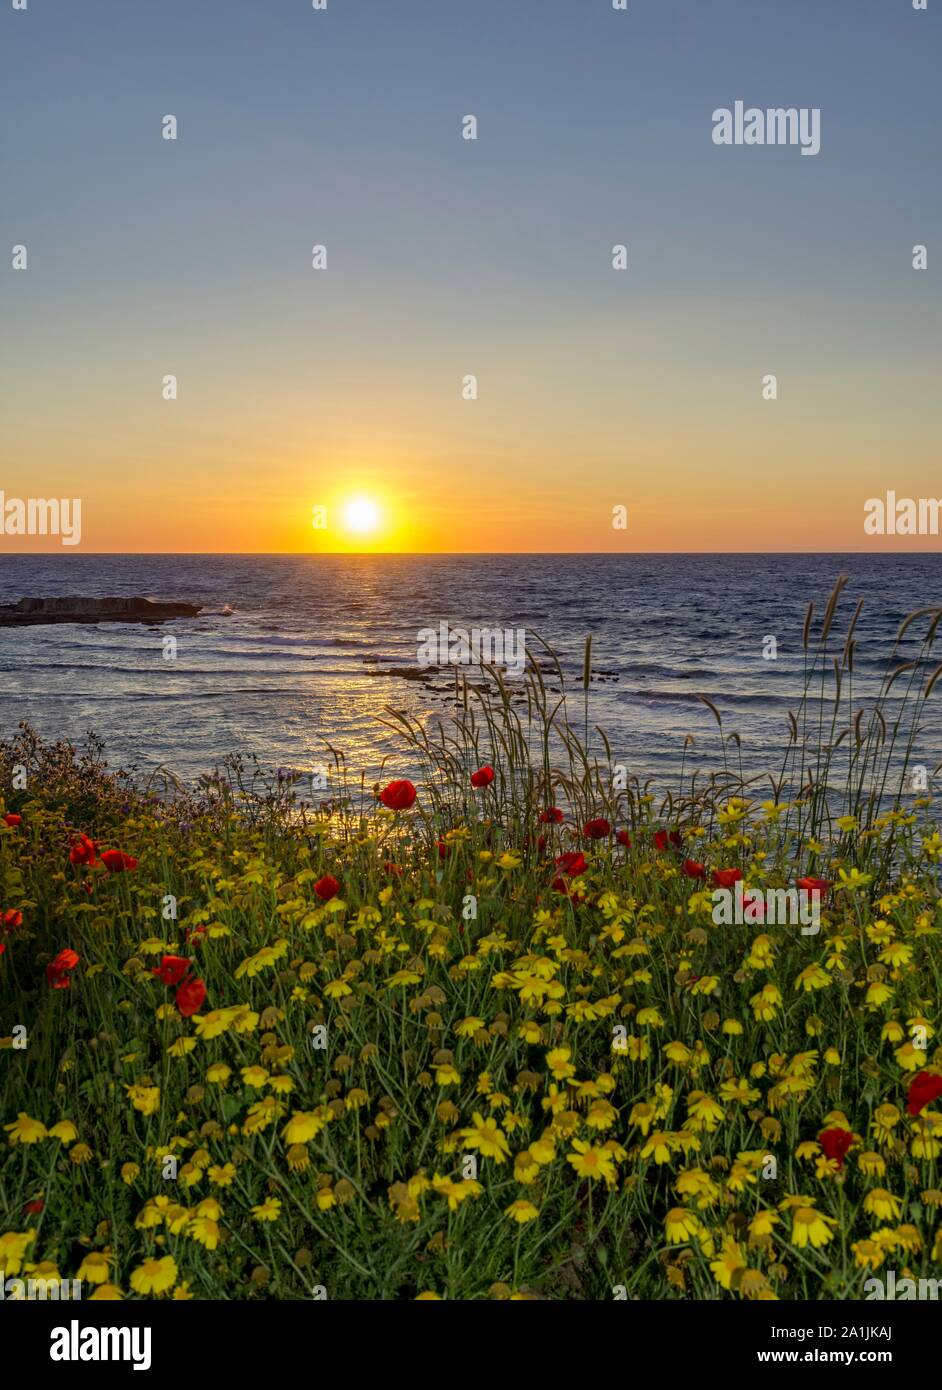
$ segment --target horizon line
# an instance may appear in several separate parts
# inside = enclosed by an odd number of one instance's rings
[[[239,551],[235,550],[193,551],[154,550],[150,551],[122,551],[118,550],[78,551],[68,547],[42,550],[0,551],[0,559],[20,559],[60,555],[71,559],[111,557],[130,558],[163,557],[212,557],[344,559],[359,558],[383,559],[388,558],[419,558],[530,557],[571,556],[600,558],[614,556],[648,558],[659,556],[754,556],[773,557],[799,555],[810,556],[827,556],[842,555],[875,557],[879,556],[942,555],[942,546],[930,549],[843,550],[719,550],[595,551],[587,550],[499,551]]]

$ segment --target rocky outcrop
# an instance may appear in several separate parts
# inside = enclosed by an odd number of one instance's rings
[[[199,606],[186,603],[164,603],[140,597],[117,597],[95,598],[71,596],[48,598],[24,598],[14,605],[0,605],[0,626],[12,626],[49,623],[130,622],[148,623],[161,622],[171,619],[197,616],[201,610]]]

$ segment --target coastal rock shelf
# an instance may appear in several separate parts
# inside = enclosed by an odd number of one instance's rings
[[[72,596],[51,598],[22,598],[16,605],[0,605],[0,627],[51,623],[137,622],[142,623],[161,622],[171,619],[198,616],[201,606],[185,603],[160,602],[140,597],[116,597],[94,598]]]

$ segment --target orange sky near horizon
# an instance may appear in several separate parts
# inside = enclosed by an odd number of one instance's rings
[[[743,405],[736,417],[676,421],[672,433],[659,437],[649,421],[634,439],[606,423],[587,428],[581,443],[565,422],[531,442],[517,420],[503,443],[499,427],[436,433],[370,438],[308,440],[302,423],[277,441],[227,428],[213,447],[210,421],[187,421],[169,430],[143,429],[128,458],[128,432],[75,448],[69,468],[52,456],[62,441],[36,417],[30,439],[33,460],[42,433],[44,465],[8,469],[0,482],[6,497],[81,497],[82,544],[64,548],[56,537],[0,536],[0,553],[409,553],[933,551],[940,537],[868,536],[863,531],[864,501],[893,487],[899,496],[936,496],[930,448],[915,429],[897,447],[906,465],[888,466],[885,444],[871,421],[843,431],[819,419],[811,449],[793,410],[780,402]],[[345,523],[344,507],[354,498],[372,499],[379,513],[376,529],[360,533]],[[613,527],[614,508],[625,508],[626,528]]]
[[[5,416],[5,461],[0,484],[7,497],[82,497],[82,540],[75,552],[160,553],[738,552],[936,550],[940,538],[865,535],[864,502],[893,488],[900,497],[936,497],[942,492],[934,428],[934,359],[919,352],[905,360],[835,355],[827,341],[804,340],[804,327],[816,325],[814,305],[795,296],[795,314],[774,352],[748,341],[753,306],[733,301],[726,308],[726,340],[711,354],[707,347],[717,307],[674,303],[635,311],[629,340],[619,311],[597,317],[592,354],[571,355],[565,308],[548,324],[527,326],[505,341],[436,361],[426,348],[387,359],[380,350],[354,375],[341,360],[322,362],[310,345],[257,377],[251,355],[217,347],[211,361],[195,349],[179,363],[179,398],[163,400],[159,380],[132,352],[122,361],[75,360],[76,343],[48,345],[41,370],[24,376]],[[342,526],[342,504],[357,495],[377,500],[382,524],[367,537]],[[0,551],[58,551],[56,538],[0,536]],[[479,399],[463,400],[460,371],[471,362],[478,369]],[[683,329],[689,340],[697,322],[697,343],[678,354],[663,345]],[[777,366],[778,399],[763,399],[763,371]],[[327,508],[327,528],[312,526],[313,508]],[[613,508],[626,508],[626,529],[613,529]],[[644,353],[644,337],[660,345]]]

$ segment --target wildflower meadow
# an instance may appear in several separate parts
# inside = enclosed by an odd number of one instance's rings
[[[942,609],[927,609],[905,620],[881,688],[859,699],[853,682],[858,620],[839,581],[826,605],[809,607],[802,640],[806,692],[760,776],[712,703],[720,765],[702,774],[691,740],[674,787],[643,785],[618,765],[591,719],[587,643],[585,683],[558,699],[547,691],[548,648],[532,648],[518,698],[495,669],[480,689],[456,673],[457,720],[433,730],[389,709],[403,755],[374,785],[350,771],[336,750],[328,797],[311,797],[301,772],[264,773],[236,757],[194,789],[109,768],[100,745],[45,744],[26,726],[0,745],[0,1265],[7,1278],[79,1279],[89,1299],[353,1300],[863,1299],[866,1279],[892,1269],[896,1279],[942,1276],[942,1053],[938,1031],[941,840],[919,720],[940,674],[932,653]],[[794,895],[810,911],[784,923],[768,909]]]

